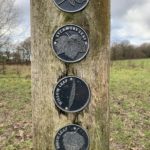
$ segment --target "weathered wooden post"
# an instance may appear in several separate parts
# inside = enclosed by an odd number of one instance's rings
[[[56,7],[56,0],[31,0],[31,24],[32,46],[32,97],[33,119],[33,146],[35,150],[55,150],[54,143],[54,139],[58,130],[68,124],[77,124],[86,129],[90,139],[90,150],[109,150],[109,90],[108,86],[109,78],[109,55],[110,33],[110,0],[90,0],[86,8],[76,13],[71,13],[64,12]],[[77,63],[65,63],[57,58],[54,53],[52,41],[53,36],[57,29],[67,24],[74,24],[82,27],[87,32],[89,39],[89,52],[83,60]],[[91,99],[89,105],[85,109],[80,112],[66,113],[56,107],[54,101],[54,88],[60,79],[63,77],[72,75],[77,76],[84,80],[90,86]],[[72,5],[84,3],[84,0],[65,0],[58,3],[60,4],[64,2],[69,1]]]

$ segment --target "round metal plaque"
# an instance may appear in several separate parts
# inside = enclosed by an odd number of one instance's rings
[[[81,60],[87,55],[89,48],[89,41],[87,33],[80,27],[76,25],[65,25],[57,30],[53,36],[52,45],[54,52],[59,59],[63,61],[68,63],[72,63],[77,62]]]
[[[56,150],[88,150],[89,144],[89,138],[85,130],[79,126],[74,124],[70,125],[64,127],[58,131],[55,137],[55,141],[54,142]]]
[[[84,109],[88,104],[90,100],[90,91],[88,86],[84,81],[77,77],[73,76],[69,76],[60,80],[56,86],[54,90],[54,101],[58,108],[65,112],[78,112]]]
[[[69,12],[77,12],[85,8],[87,5],[89,1],[90,0],[54,0],[54,2],[58,8],[62,10],[62,11]]]

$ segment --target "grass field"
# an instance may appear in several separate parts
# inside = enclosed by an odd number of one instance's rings
[[[114,150],[150,150],[150,94],[150,60],[131,60],[129,61],[119,61],[113,62],[113,65],[111,69],[110,86],[110,95],[111,101],[110,105],[111,111],[111,148]]]
[[[149,120],[150,112],[150,60],[148,59],[146,60],[138,60],[116,61],[112,63],[110,81],[110,98],[111,120],[110,122],[111,126],[111,134],[110,143],[111,141],[110,150],[150,150],[150,118]],[[31,118],[31,102],[30,67],[24,66],[17,68],[17,66],[7,66],[6,74],[4,75],[0,74],[0,150],[28,150],[32,149]]]
[[[24,66],[19,66],[19,69],[15,66],[7,66],[6,69],[6,75],[0,75],[0,150],[29,150],[32,148],[32,144],[31,137],[32,139],[31,130],[31,82],[29,77],[30,75],[30,67]],[[19,74],[16,72],[19,70]]]

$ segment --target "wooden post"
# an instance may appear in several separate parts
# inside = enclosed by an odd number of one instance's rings
[[[33,145],[35,150],[55,150],[54,145],[54,138],[57,130],[68,124],[73,123],[77,123],[79,124],[88,131],[90,139],[90,150],[109,150],[109,90],[108,86],[109,78],[109,56],[110,34],[110,0],[90,0],[88,5],[83,11],[76,13],[67,13],[63,12],[57,8],[52,0],[31,0],[31,18],[32,50],[32,91],[33,125]],[[89,36],[90,42],[90,47],[89,52],[86,58],[80,62],[73,64],[66,65],[66,64],[56,58],[53,53],[51,44],[52,36],[56,29],[66,24],[75,24],[80,26],[86,30]],[[70,114],[62,113],[56,108],[53,99],[53,94],[52,94],[54,87],[59,79],[68,75],[74,75],[78,76],[86,81],[89,85],[91,89],[91,101],[88,107],[81,113]]]

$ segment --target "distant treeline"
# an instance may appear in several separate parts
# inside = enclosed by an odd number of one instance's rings
[[[128,41],[124,41],[120,43],[113,43],[111,47],[111,60],[119,60],[132,59],[149,58],[150,58],[150,43],[147,43],[137,46],[130,44],[130,42]],[[22,42],[18,44],[18,45],[14,51],[10,50],[11,48],[12,50],[11,46],[4,51],[1,51],[0,49],[0,65],[3,64],[30,64],[31,56],[31,44],[30,37],[29,37]]]
[[[139,46],[137,46],[130,44],[127,42],[123,42],[118,44],[117,43],[112,45],[111,50],[111,59],[113,60],[117,60],[132,59],[148,58],[150,58],[150,43],[146,43]]]

